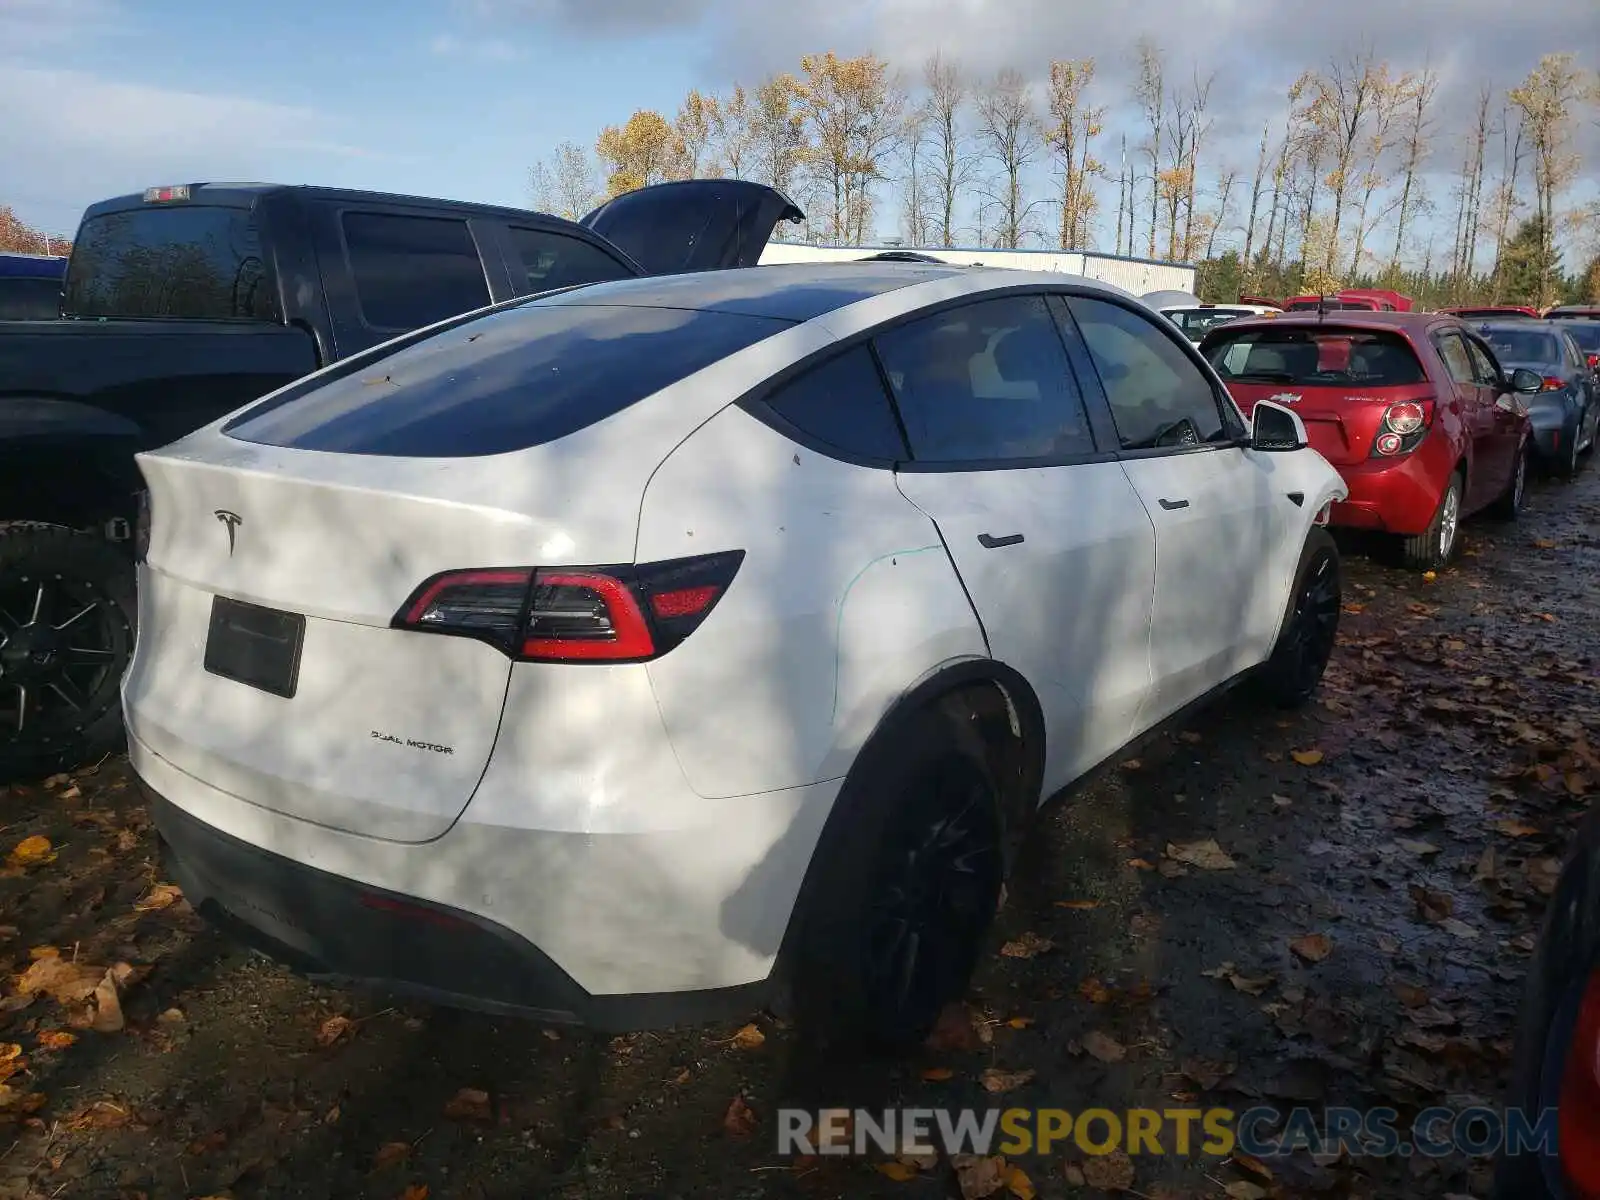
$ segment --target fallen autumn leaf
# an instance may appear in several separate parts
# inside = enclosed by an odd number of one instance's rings
[[[1236,867],[1236,861],[1224,851],[1213,837],[1189,843],[1168,843],[1165,854],[1170,858],[1206,870],[1230,870]]]

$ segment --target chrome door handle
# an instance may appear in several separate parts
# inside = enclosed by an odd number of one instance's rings
[[[986,533],[980,533],[977,538],[981,546],[987,549],[999,548],[1021,543],[1025,540],[1023,533],[1018,533],[996,537]]]
[[[1186,499],[1173,500],[1169,500],[1165,498],[1160,498],[1159,502],[1162,508],[1168,511],[1187,508],[1190,502]]]

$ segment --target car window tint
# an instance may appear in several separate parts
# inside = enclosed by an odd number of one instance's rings
[[[1472,361],[1462,338],[1456,333],[1448,332],[1437,337],[1437,345],[1440,353],[1453,380],[1458,383],[1471,385],[1477,383]]]
[[[223,428],[230,436],[260,444],[346,453],[410,457],[463,457],[504,453],[547,443],[596,423],[734,353],[794,325],[786,321],[717,312],[609,305],[548,305],[536,300],[479,314],[376,355],[358,357],[356,367],[294,385],[246,411]]]
[[[92,216],[84,221],[72,251],[65,284],[63,311],[75,316],[234,320],[277,320],[276,284],[262,249],[259,231],[249,210],[189,204],[168,207],[153,206]]]
[[[1131,450],[1200,445],[1225,440],[1229,435],[1211,381],[1180,347],[1149,319],[1117,304],[1075,295],[1066,301],[1102,382],[1123,449]]]
[[[1225,382],[1347,388],[1356,384],[1362,387],[1407,386],[1425,382],[1425,371],[1406,339],[1390,332],[1319,326],[1313,329],[1290,327],[1224,331],[1208,336],[1202,350]]]
[[[780,387],[765,400],[768,407],[781,418],[807,434],[850,455],[891,461],[906,459],[906,449],[888,397],[868,346],[861,345],[810,369]]]
[[[1475,339],[1466,338],[1467,348],[1472,361],[1475,380],[1478,384],[1489,385],[1496,384],[1501,374],[1493,354]]]
[[[1557,335],[1537,329],[1490,329],[1485,334],[1485,338],[1496,356],[1505,361],[1520,363],[1553,363],[1560,360],[1562,350]]]
[[[511,226],[508,233],[515,258],[512,264],[512,288],[520,295],[602,281],[632,277],[634,273],[606,251],[578,238],[550,231]]]
[[[979,302],[929,316],[887,331],[875,340],[917,460],[936,462],[1040,459],[1092,452],[1095,448],[1080,394],[1058,330],[1042,296],[1014,296]]]
[[[411,330],[487,305],[491,301],[480,257],[465,220],[350,212],[342,220],[349,261],[362,314],[368,325],[384,329]]]

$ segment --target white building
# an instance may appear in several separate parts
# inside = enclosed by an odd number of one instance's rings
[[[1197,269],[1191,264],[1172,263],[1086,251],[1018,250],[949,248],[917,248],[914,252],[959,265],[980,265],[1035,271],[1047,271],[1081,275],[1118,286],[1138,296],[1158,290],[1195,291]],[[891,251],[908,251],[907,247],[869,246],[816,246],[792,243],[770,242],[761,258],[763,264],[853,260]]]

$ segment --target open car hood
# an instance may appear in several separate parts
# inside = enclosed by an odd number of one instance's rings
[[[653,185],[619,195],[587,214],[580,223],[626,252],[651,275],[756,266],[779,220],[796,222],[805,218],[801,209],[785,194],[765,184],[739,179],[695,179]]]

